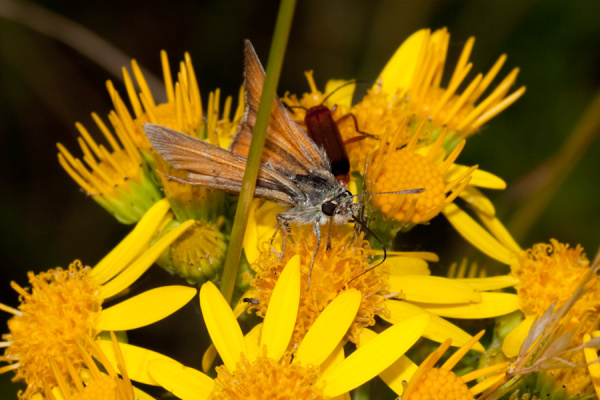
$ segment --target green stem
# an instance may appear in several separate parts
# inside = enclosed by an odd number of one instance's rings
[[[234,219],[233,227],[226,257],[220,290],[226,300],[230,303],[233,293],[241,254],[243,239],[248,218],[249,211],[254,193],[261,155],[271,114],[271,109],[275,96],[275,92],[279,79],[286,47],[292,23],[296,0],[282,0],[280,6],[267,65],[265,81],[253,133],[245,172]]]

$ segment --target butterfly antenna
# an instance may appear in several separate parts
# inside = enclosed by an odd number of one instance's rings
[[[410,189],[398,191],[386,192],[376,192],[370,193],[368,192],[360,193],[352,195],[352,197],[355,197],[369,195],[375,195],[396,194],[416,194],[421,193],[426,190],[424,189],[426,188],[420,188],[416,189]]]
[[[348,284],[349,284],[361,276],[373,270],[385,262],[387,255],[386,247],[376,234],[371,230],[367,226],[367,225],[355,216],[353,214],[352,220],[357,223],[366,231],[376,239],[380,244],[382,248],[383,252],[383,259],[376,265],[364,271],[349,281]]]

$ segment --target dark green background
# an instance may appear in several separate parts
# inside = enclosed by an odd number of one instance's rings
[[[538,1],[327,1],[312,0],[299,2],[278,92],[304,92],[307,88],[302,72],[311,68],[320,87],[331,77],[372,81],[400,43],[416,29],[448,27],[451,34],[449,58],[455,60],[469,35],[476,36],[473,74],[487,70],[502,52],[509,54],[502,76],[518,65],[521,70],[516,86],[527,85],[526,95],[484,128],[483,132],[470,139],[458,162],[475,164],[504,178],[509,186],[508,193],[490,193],[502,218],[507,221],[516,205],[510,187],[560,147],[600,86],[600,3],[596,0],[567,2],[562,0]],[[8,17],[12,2],[0,0],[0,212],[2,227],[0,279],[0,301],[16,306],[18,300],[8,284],[12,279],[25,286],[26,272],[67,265],[76,258],[93,265],[129,231],[78,190],[57,163],[55,143],[60,141],[77,154],[75,120],[93,127],[89,113],[96,110],[103,118],[112,107],[105,89],[105,79],[112,79],[123,94],[120,79],[71,48]],[[86,27],[160,77],[159,49],[168,50],[173,70],[185,51],[190,51],[205,100],[209,90],[220,87],[225,94],[236,94],[242,81],[242,42],[245,37],[253,42],[260,57],[265,63],[277,9],[277,1],[85,1],[51,1],[35,3]],[[592,257],[600,242],[598,156],[600,144],[593,142],[529,235],[520,242],[524,246],[553,237],[572,244],[581,243]],[[140,343],[160,349],[159,344],[173,338],[188,350],[179,360],[190,365],[198,365],[205,345],[198,342],[203,329],[199,320],[172,316],[165,325],[178,330],[177,339],[169,329],[158,328],[140,338]],[[158,270],[141,280],[140,287],[171,278]],[[463,242],[448,228],[440,238],[447,247]],[[0,398],[15,398],[13,385],[0,387]],[[10,373],[0,377],[1,383],[8,382]],[[189,312],[197,314],[196,299]],[[24,14],[24,19],[32,23],[33,15]],[[6,331],[3,317],[0,331]]]

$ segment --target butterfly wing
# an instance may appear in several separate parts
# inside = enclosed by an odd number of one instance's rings
[[[165,160],[171,163],[174,167],[188,172],[188,178],[183,180],[178,178],[173,179],[187,183],[196,184],[226,191],[235,194],[239,194],[247,160],[245,156],[233,153],[188,135],[163,126],[148,123],[144,125],[145,133],[152,145]],[[301,194],[295,184],[286,177],[265,165],[261,165],[259,169],[255,195],[262,198],[284,204],[294,205],[294,199]]]
[[[271,166],[289,177],[315,175],[327,180],[331,174],[327,158],[323,151],[317,147],[314,143],[290,116],[279,99],[275,98],[271,112],[271,116],[267,131],[261,162]],[[250,144],[265,77],[264,71],[250,42],[245,41],[245,83],[246,111],[243,120],[230,148],[233,153],[247,156]]]

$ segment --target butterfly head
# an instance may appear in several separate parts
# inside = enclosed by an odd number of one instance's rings
[[[334,223],[339,224],[347,223],[356,214],[358,205],[353,202],[353,196],[349,191],[345,190],[334,197],[330,199],[326,199],[321,205],[321,212],[328,218],[332,219]]]

